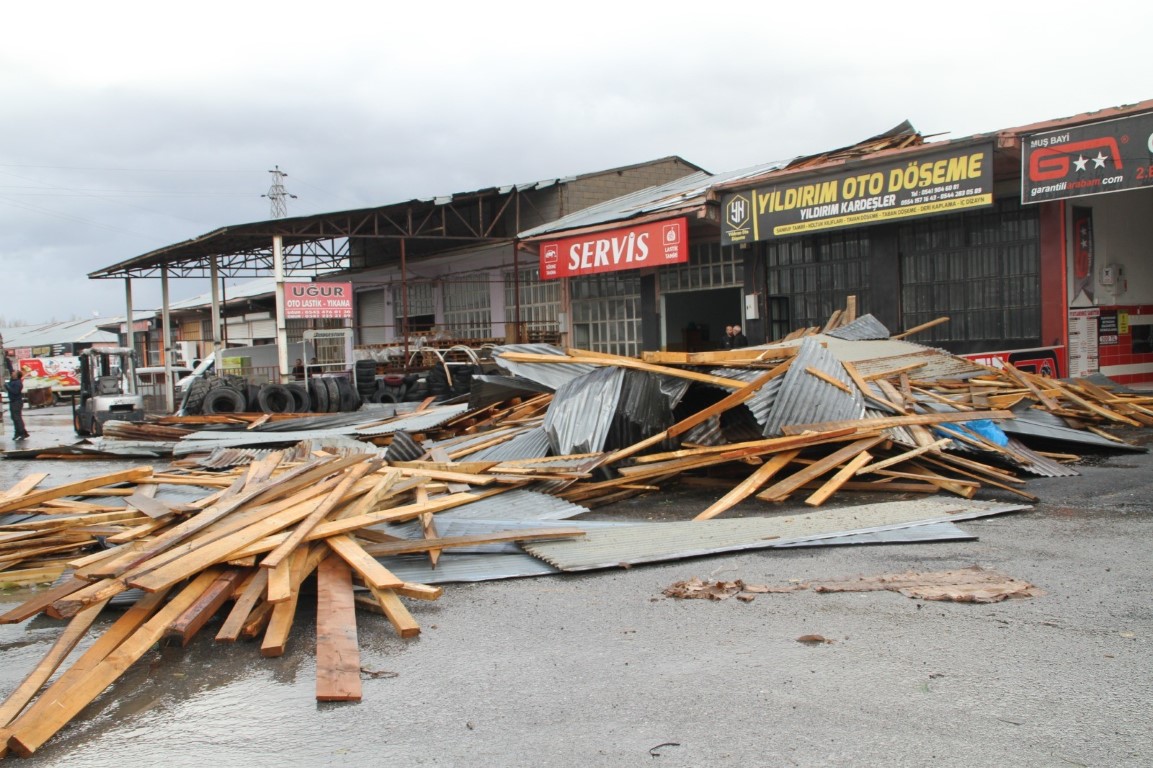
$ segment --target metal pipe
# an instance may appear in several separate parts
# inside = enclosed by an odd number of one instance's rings
[[[273,252],[275,280],[275,302],[277,337],[277,347],[280,381],[287,381],[290,376],[288,357],[285,308],[284,262],[282,235],[273,235]]]
[[[131,279],[130,277],[125,277],[125,284],[126,315],[125,332],[125,348],[134,349],[133,305]]]
[[[165,396],[166,413],[171,413],[175,410],[171,347],[171,325],[168,264],[162,265],[161,274],[162,302],[162,329],[160,346],[162,355],[162,364],[164,368]]]

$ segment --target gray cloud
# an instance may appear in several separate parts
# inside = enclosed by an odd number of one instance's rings
[[[443,3],[425,7],[331,3],[324,14],[275,7],[275,15],[208,1],[190,15],[140,3],[137,15],[106,19],[100,9],[77,3],[78,23],[92,25],[91,35],[60,41],[48,55],[55,6],[16,12],[30,38],[0,53],[0,268],[5,276],[0,317],[30,321],[124,311],[120,281],[87,281],[88,272],[219,227],[268,217],[268,170],[275,164],[289,172],[290,214],[336,210],[586,172],[675,154],[715,172],[835,148],[881,132],[907,118],[923,132],[968,135],[1148,98],[1143,48],[1121,46],[1052,72],[1045,41],[1068,39],[1069,14],[999,7],[996,20],[950,6],[878,19],[872,6],[849,3],[780,10],[775,4],[738,2],[715,8],[687,2],[615,4],[593,2],[526,23],[540,5]],[[138,307],[160,301],[157,281],[139,281],[133,286]],[[176,281],[174,299],[202,291],[204,286]]]

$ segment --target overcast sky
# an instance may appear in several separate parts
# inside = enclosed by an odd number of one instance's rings
[[[1147,36],[1153,14],[1149,2],[954,3],[880,4],[861,2],[722,2],[366,2],[311,3],[202,0],[196,3],[60,1],[4,4],[0,67],[0,324],[124,314],[124,281],[88,281],[87,273],[226,225],[269,219],[269,168],[286,170],[290,216],[340,210],[582,173],[676,155],[715,173],[830,149],[876,135],[907,119],[921,132],[955,138],[1153,98]],[[133,282],[136,308],[159,306],[159,280]],[[202,281],[172,280],[173,301],[207,290]]]

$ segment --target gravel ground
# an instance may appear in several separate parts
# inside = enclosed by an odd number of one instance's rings
[[[264,660],[255,645],[217,646],[208,633],[185,647],[154,650],[25,764],[36,766],[203,766],[221,758],[254,766],[379,765],[492,766],[1142,766],[1152,765],[1153,615],[1148,575],[1153,569],[1153,497],[1148,480],[1153,462],[1148,454],[1121,454],[1083,461],[1079,478],[1030,480],[1029,490],[1043,498],[1033,511],[962,523],[979,541],[762,551],[619,570],[448,587],[440,602],[410,604],[424,631],[416,640],[400,641],[382,618],[367,615],[359,624],[365,699],[358,704],[317,704],[314,699],[314,617],[305,600],[286,656]],[[691,576],[769,584],[971,566],[994,568],[1039,586],[1044,595],[988,605],[923,602],[889,592],[760,594],[751,603],[670,599],[661,590]],[[12,689],[59,635],[61,623],[41,618],[0,629],[0,695]],[[659,494],[595,511],[599,519],[690,519],[720,494],[696,489]],[[33,471],[50,471],[49,484],[123,468],[127,462],[35,462],[0,460],[0,488]],[[29,412],[30,448],[71,440],[66,408]],[[752,502],[736,512],[758,514],[791,509]],[[808,633],[833,640],[816,646],[796,641]],[[0,603],[14,606],[28,594],[8,592]]]

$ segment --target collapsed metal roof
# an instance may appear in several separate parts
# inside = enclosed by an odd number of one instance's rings
[[[534,239],[557,232],[575,230],[628,220],[655,218],[667,218],[679,212],[698,212],[708,201],[709,192],[716,184],[760,176],[770,171],[784,167],[788,161],[774,161],[721,174],[698,173],[664,184],[637,191],[573,213],[552,222],[521,232],[519,236],[525,240]]]
[[[802,342],[793,363],[785,374],[763,430],[764,436],[780,436],[783,426],[828,421],[840,421],[864,418],[865,406],[858,389],[836,357],[813,337],[806,337]],[[843,389],[831,384],[830,380],[841,382]]]

